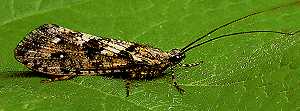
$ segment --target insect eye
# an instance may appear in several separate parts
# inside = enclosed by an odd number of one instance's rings
[[[180,55],[174,55],[172,58],[171,56],[169,60],[171,61],[169,62],[177,63],[181,61],[184,57]]]

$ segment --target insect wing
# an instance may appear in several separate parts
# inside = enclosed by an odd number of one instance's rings
[[[52,75],[87,75],[104,74],[112,72],[117,72],[126,71],[128,65],[131,59],[130,53],[124,53],[126,49],[133,45],[133,43],[117,40],[105,38],[102,38],[79,32],[72,31],[72,30],[55,25],[51,24],[46,24],[33,31],[24,38],[19,44],[15,50],[15,56],[18,61],[25,65],[32,70]]]

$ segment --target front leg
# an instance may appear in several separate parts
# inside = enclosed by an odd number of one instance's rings
[[[176,66],[172,66],[168,71],[171,71],[169,73],[173,74],[172,75],[172,79],[171,77],[172,81],[172,85],[178,90],[180,94],[183,94],[185,92],[184,89],[179,86],[177,82],[175,73],[176,71]],[[177,64],[180,65],[182,64]]]
[[[172,77],[173,86],[180,92],[178,93],[182,94],[186,91],[184,89],[179,86],[176,80],[176,76],[173,72]]]
[[[128,97],[129,96],[131,87],[132,81],[128,79],[125,79],[124,83],[125,82],[126,93],[126,97]]]

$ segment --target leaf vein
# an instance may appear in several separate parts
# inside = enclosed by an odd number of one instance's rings
[[[84,4],[90,2],[91,0],[87,1],[86,1],[74,4],[68,6],[60,7],[53,8],[41,11],[33,12],[34,13],[25,14],[22,16],[18,16],[20,17],[15,16],[14,18],[4,21],[1,23],[0,22],[0,27],[4,26],[5,25],[15,21],[20,20],[27,17],[39,14],[42,14],[53,11],[60,9],[67,8],[71,6]],[[13,7],[12,9],[14,9]]]

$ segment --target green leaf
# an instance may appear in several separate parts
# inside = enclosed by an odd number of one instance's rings
[[[194,49],[187,53],[183,63],[190,63],[204,61],[200,66],[191,68],[179,68],[176,73],[178,83],[186,90],[186,94],[182,95],[178,93],[171,83],[170,74],[150,81],[135,81],[131,96],[126,97],[123,79],[112,79],[99,76],[91,77],[87,76],[74,78],[68,81],[61,81],[45,84],[39,82],[47,77],[38,77],[29,72],[27,76],[20,75],[18,71],[29,71],[14,59],[13,50],[21,39],[33,29],[43,24],[54,23],[68,28],[95,35],[147,44],[167,51],[173,48],[181,48],[196,39],[195,35],[199,34],[203,35],[214,28],[242,16],[258,11],[293,2],[292,0],[174,0],[47,0],[2,0],[0,6],[0,72],[0,111],[31,110],[151,110],[268,110],[300,110],[300,35],[289,36],[267,33],[260,33],[234,36],[217,40]],[[227,33],[254,30],[274,30],[288,32],[293,32],[300,29],[300,9],[296,4],[287,7],[257,15],[229,26],[214,33],[208,38]]]

